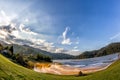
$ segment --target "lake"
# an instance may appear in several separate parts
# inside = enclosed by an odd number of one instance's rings
[[[118,53],[114,54],[113,54],[105,56],[93,58],[85,59],[71,59],[67,60],[69,59],[65,60],[67,59],[61,60],[53,60],[53,62],[56,62],[61,63],[67,66],[71,66],[80,68],[84,68],[87,67],[85,68],[90,67],[94,67],[105,66],[106,64],[106,66],[113,62],[114,61],[118,59]]]

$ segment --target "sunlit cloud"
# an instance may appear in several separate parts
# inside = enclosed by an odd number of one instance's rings
[[[71,42],[70,38],[67,38],[67,34],[70,29],[69,27],[66,27],[65,31],[62,33],[63,42],[62,40],[61,44],[71,45],[72,42]]]

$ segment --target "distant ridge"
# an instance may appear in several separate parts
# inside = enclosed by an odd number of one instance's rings
[[[81,58],[79,59],[84,58],[91,58],[96,57],[103,56],[116,53],[120,52],[120,42],[114,42],[116,43],[112,43],[98,50],[88,51],[83,52],[83,53],[76,57],[79,58]]]

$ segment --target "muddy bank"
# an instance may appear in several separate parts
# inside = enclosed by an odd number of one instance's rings
[[[79,75],[80,72],[84,73],[82,74],[92,73],[98,71],[103,70],[110,66],[112,64],[99,66],[97,67],[98,66],[95,67],[87,67],[83,68],[85,67],[81,68],[77,68],[70,66],[63,65],[56,63],[36,63],[34,67],[34,71],[42,73],[47,73],[61,75]]]

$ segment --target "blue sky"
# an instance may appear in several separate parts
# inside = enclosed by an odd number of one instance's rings
[[[112,42],[115,42],[120,41],[120,0],[1,0],[0,3],[0,9],[4,11],[8,16],[12,16],[17,15],[17,18],[12,19],[13,22],[17,22],[19,23],[23,22],[24,19],[28,19],[26,20],[30,22],[24,23],[25,27],[29,27],[32,31],[40,34],[44,36],[40,37],[42,36],[37,37],[43,39],[46,41],[53,43],[54,46],[57,47],[63,48],[69,50],[78,50],[82,52],[88,50],[98,49]]]

